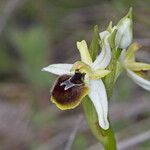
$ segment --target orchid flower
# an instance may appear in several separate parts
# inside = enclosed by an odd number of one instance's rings
[[[110,73],[110,71],[105,69],[108,65],[110,63],[111,57],[111,51],[108,40],[110,33],[107,31],[105,31],[100,34],[100,36],[102,43],[102,48],[101,52],[97,57],[95,61],[93,62],[89,52],[87,44],[85,40],[81,41],[82,42],[77,42],[77,47],[80,53],[81,59],[81,61],[78,61],[73,64],[53,64],[46,67],[42,69],[42,71],[46,71],[60,76],[56,81],[56,82],[53,88],[52,87],[51,99],[56,105],[58,107],[63,110],[70,109],[71,109],[79,105],[83,98],[84,97],[88,94],[96,110],[100,127],[106,130],[109,128],[108,115],[108,106],[107,95],[105,87],[103,81],[100,79]]]
[[[127,51],[124,49],[121,54],[121,61],[123,66],[126,70],[128,74],[133,80],[136,83],[140,86],[149,91],[150,91],[150,81],[146,79],[143,75],[143,70],[144,72],[150,70],[150,64],[143,63],[139,62],[135,62],[135,54],[134,54],[140,47],[141,46],[137,43],[133,43],[127,50]]]

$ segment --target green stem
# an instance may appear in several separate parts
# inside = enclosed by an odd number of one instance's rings
[[[116,142],[113,131],[112,132],[111,126],[110,128],[107,132],[107,139],[104,144],[104,149],[107,150],[116,150],[117,149],[116,146]]]
[[[108,130],[104,130],[99,126],[97,114],[92,102],[91,101],[87,96],[84,101],[83,99],[83,104],[84,110],[86,117],[88,123],[92,131],[92,132],[95,136],[103,145],[105,149],[106,150],[116,150],[116,143],[115,139],[111,126],[110,127]]]

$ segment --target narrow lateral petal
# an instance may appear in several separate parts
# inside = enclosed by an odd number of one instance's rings
[[[82,62],[87,63],[85,64],[91,65],[92,64],[92,60],[90,54],[88,50],[87,44],[85,40],[80,41],[82,42],[77,42],[77,47],[80,53],[81,58]]]
[[[135,82],[140,86],[149,91],[150,91],[150,81],[145,79],[138,75],[134,72],[128,69],[127,70],[128,75],[133,79],[134,83]]]
[[[46,67],[43,68],[42,71],[46,71],[57,75],[70,74],[72,73],[70,73],[70,69],[71,69],[73,65],[71,64],[54,64],[50,65]]]
[[[143,63],[137,62],[133,62],[131,63],[127,63],[127,68],[134,71],[139,71],[144,70],[142,71],[149,70],[150,70],[150,64]]]
[[[102,36],[106,35],[103,42],[102,49],[101,53],[99,55],[94,62],[92,68],[97,69],[102,69],[106,68],[109,64],[111,59],[111,51],[108,39],[109,38],[109,32],[105,31],[105,33],[101,33],[101,35],[99,36],[104,37]],[[108,35],[105,34],[107,34],[108,32]]]
[[[130,61],[134,62],[135,60],[135,52],[140,49],[141,45],[140,47],[140,44],[136,43],[132,43],[129,47],[126,52],[126,57],[125,55],[126,60],[132,62]]]
[[[112,71],[100,69],[97,69],[93,71],[91,77],[89,78],[94,79],[98,79],[102,78],[111,72]]]
[[[98,119],[100,127],[104,129],[105,130],[107,130],[109,128],[108,115],[108,105],[107,96],[106,92],[105,87],[101,79],[97,80],[91,80],[90,83],[90,89],[89,96],[94,105],[95,108],[98,116]]]

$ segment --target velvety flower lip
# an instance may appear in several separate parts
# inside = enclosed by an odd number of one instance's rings
[[[150,64],[143,63],[139,62],[135,62],[135,53],[140,47],[141,46],[137,43],[133,43],[127,50],[124,49],[121,54],[121,62],[123,66],[126,70],[129,76],[132,80],[140,86],[149,91],[150,91],[150,82],[149,80],[144,78],[137,73],[138,72],[146,71],[150,70]]]
[[[69,80],[72,78],[77,75],[62,75],[57,79],[56,80],[51,91],[51,98],[52,102],[56,104],[56,106],[62,110],[71,109],[72,109],[79,105],[83,97],[84,97],[88,94],[89,90],[89,87],[82,81],[81,80],[76,83]],[[69,85],[65,82],[67,81],[71,81],[70,82]],[[67,84],[62,84],[62,83],[66,83]]]
[[[46,71],[60,76],[56,81],[55,85],[52,90],[52,94],[51,99],[59,108],[64,110],[67,109],[71,109],[79,105],[84,96],[88,95],[90,98],[96,110],[100,127],[106,130],[109,128],[108,115],[108,103],[106,90],[103,81],[100,79],[110,73],[110,71],[106,69],[105,68],[109,65],[111,58],[111,51],[108,39],[110,35],[111,34],[107,31],[103,31],[105,32],[100,33],[100,38],[103,42],[102,43],[102,48],[101,52],[97,57],[95,61],[93,62],[89,52],[87,44],[85,40],[81,41],[82,42],[77,42],[77,47],[80,53],[81,59],[81,61],[78,61],[73,64],[53,64],[43,68],[42,71]],[[82,74],[85,74],[84,80],[84,84],[79,85],[75,84],[73,84],[71,80],[70,82],[70,77],[72,78],[73,77],[76,70],[80,70],[78,71]],[[68,77],[64,79],[64,77]],[[63,77],[63,82],[62,80]]]
[[[80,86],[84,84],[84,81],[85,73],[80,73],[79,70],[75,70],[75,74],[68,79],[61,83],[60,86],[64,86],[64,90],[67,90],[71,88],[76,86]]]

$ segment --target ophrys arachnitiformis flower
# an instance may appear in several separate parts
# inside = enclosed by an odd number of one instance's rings
[[[60,76],[57,80],[56,80],[51,92],[51,99],[57,106],[58,107],[63,110],[70,109],[74,108],[79,105],[83,98],[87,95],[89,96],[96,110],[98,117],[99,124],[101,128],[105,129],[105,130],[109,128],[108,115],[108,103],[106,90],[103,81],[100,79],[110,73],[110,71],[105,69],[108,65],[110,63],[111,57],[111,51],[108,39],[110,35],[109,31],[105,31],[100,34],[100,36],[102,43],[102,48],[101,52],[97,57],[95,61],[93,62],[89,52],[88,47],[86,41],[77,42],[77,47],[80,53],[81,59],[81,61],[78,61],[73,64],[53,64],[46,67],[41,70],[43,71],[47,71]]]

